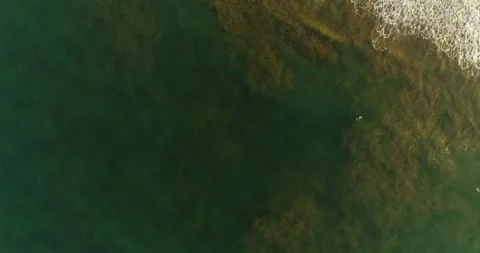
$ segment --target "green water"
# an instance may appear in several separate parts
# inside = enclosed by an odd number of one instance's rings
[[[245,239],[255,218],[267,212],[266,202],[282,187],[282,175],[315,175],[325,183],[323,202],[334,207],[340,197],[337,191],[342,167],[350,158],[343,142],[343,135],[361,113],[367,118],[375,113],[376,100],[369,100],[352,110],[352,100],[339,84],[348,83],[352,86],[367,81],[368,65],[360,52],[346,48],[348,64],[310,63],[286,48],[284,57],[293,74],[292,89],[275,96],[252,90],[247,83],[246,61],[231,58],[233,39],[219,28],[214,11],[201,1],[159,1],[151,7],[162,19],[162,38],[150,49],[140,52],[134,60],[140,63],[131,67],[128,56],[116,53],[101,35],[106,32],[101,21],[88,11],[90,1],[84,3],[12,1],[0,4],[0,192],[0,253],[115,252],[135,253],[160,252],[245,252]],[[372,97],[372,92],[393,93],[399,88],[382,86],[373,90],[366,90],[359,96]],[[151,72],[145,71],[143,63],[150,61]],[[382,252],[372,245],[372,252]]]
[[[294,90],[277,98],[251,91],[246,84],[245,62],[230,60],[231,49],[216,22],[215,13],[204,3],[160,3],[156,6],[165,23],[163,38],[151,53],[154,71],[147,75],[140,70],[122,68],[122,63],[109,68],[118,56],[104,50],[97,26],[89,21],[83,5],[61,3],[31,4],[23,1],[2,4],[2,16],[0,112],[1,132],[0,167],[0,252],[242,252],[244,234],[270,194],[274,176],[285,171],[313,168],[328,176],[344,152],[341,146],[341,131],[352,123],[348,102],[336,87],[338,69],[332,66],[315,66],[296,56],[290,56],[295,73]],[[68,24],[76,29],[67,34],[63,31]],[[94,61],[86,58],[95,53]]]

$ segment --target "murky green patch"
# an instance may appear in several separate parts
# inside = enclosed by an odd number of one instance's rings
[[[247,233],[256,216],[265,212],[265,201],[277,193],[278,178],[305,170],[327,175],[343,155],[341,131],[351,124],[354,118],[336,85],[335,67],[326,64],[320,71],[313,65],[295,56],[291,61],[293,72],[292,90],[273,96],[252,90],[247,84],[245,63],[242,58],[232,58],[231,39],[216,26],[215,14],[207,5],[167,3],[157,5],[144,1],[93,1],[90,6],[53,3],[26,10],[20,1],[7,9],[11,13],[25,13],[21,20],[14,14],[4,16],[8,40],[3,40],[1,103],[1,195],[2,204],[0,216],[2,250],[13,252],[243,252]]]
[[[30,6],[21,1],[3,5],[0,26],[5,35],[0,45],[0,249],[6,252],[385,252],[475,252],[480,246],[474,236],[478,230],[476,131],[476,80],[467,80],[453,70],[433,71],[432,60],[416,49],[406,53],[378,54],[320,34],[316,29],[327,31],[329,20],[319,23],[303,9],[289,8],[291,1],[266,2],[266,6],[253,2],[215,0],[210,2],[129,0],[125,1],[94,0],[80,3],[52,2]],[[295,10],[302,14],[300,21],[291,18]]]

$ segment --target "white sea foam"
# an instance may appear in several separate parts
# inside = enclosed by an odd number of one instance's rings
[[[350,0],[354,5],[357,11],[363,14],[373,15],[376,20],[375,34],[372,38],[372,42],[377,49],[382,50],[387,49],[381,42],[388,38],[402,38],[410,36],[414,36],[423,38],[434,44],[439,52],[445,53],[450,58],[457,60],[462,69],[469,69],[473,75],[480,73],[480,0]]]

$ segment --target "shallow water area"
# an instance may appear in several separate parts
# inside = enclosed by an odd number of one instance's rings
[[[450,86],[438,90],[424,84],[421,89],[413,85],[409,76],[377,74],[369,55],[354,45],[328,41],[335,53],[327,52],[325,60],[313,60],[302,54],[302,50],[275,36],[266,40],[276,46],[265,46],[259,37],[252,37],[245,33],[233,34],[220,25],[221,12],[205,1],[92,0],[80,2],[53,1],[33,4],[20,1],[0,4],[3,38],[0,43],[0,252],[7,252],[275,252],[475,252],[480,246],[475,239],[479,206],[475,167],[478,162],[474,147],[466,142],[474,128],[460,127],[475,123],[476,106]],[[458,76],[439,73],[440,78],[456,81]],[[468,82],[461,87],[473,94]],[[459,111],[467,111],[461,119]]]

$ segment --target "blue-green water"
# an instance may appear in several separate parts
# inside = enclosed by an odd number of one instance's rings
[[[214,12],[205,4],[158,3],[157,11],[162,19],[163,36],[153,49],[138,56],[139,63],[151,55],[152,71],[146,74],[142,69],[126,68],[122,56],[108,50],[108,44],[101,38],[102,30],[88,11],[88,4],[52,3],[31,3],[18,1],[2,4],[0,94],[0,167],[0,251],[9,253],[78,252],[242,252],[244,237],[256,215],[261,213],[265,202],[272,192],[275,177],[285,171],[317,170],[326,176],[332,172],[344,151],[341,146],[341,131],[352,123],[354,117],[349,114],[349,105],[336,86],[338,70],[333,66],[316,66],[296,56],[290,56],[295,75],[293,90],[276,98],[250,90],[246,83],[245,62],[231,59],[227,35],[218,28]]]
[[[348,187],[349,168],[362,168],[363,154],[375,161],[385,157],[378,150],[392,153],[391,165],[397,163],[387,135],[375,142],[386,146],[353,152],[346,141],[370,138],[383,125],[370,122],[395,108],[391,99],[407,85],[403,78],[373,78],[367,56],[352,47],[338,46],[340,62],[309,62],[285,45],[281,55],[292,76],[291,88],[273,94],[252,89],[247,62],[235,49],[236,38],[223,31],[217,21],[217,13],[203,1],[117,1],[99,0],[74,3],[63,1],[36,3],[21,1],[0,4],[0,231],[0,253],[124,252],[128,253],[169,252],[333,252],[437,252],[475,252],[480,246],[472,237],[478,229],[473,215],[478,205],[475,194],[475,157],[461,152],[459,167],[464,168],[453,183],[443,182],[440,176],[422,171],[418,196],[427,198],[394,209],[404,210],[404,216],[394,223],[389,206],[400,198],[385,203],[381,196],[392,196],[383,188],[370,193],[368,185],[378,184],[382,169],[370,184]],[[251,246],[259,217],[269,221],[289,216],[282,210],[308,203],[311,194],[320,211],[305,219],[314,227],[317,238],[303,243],[296,249],[284,248],[265,232],[265,244],[269,251],[251,250],[262,247]],[[438,201],[445,210],[421,213],[417,204]],[[281,223],[277,228],[295,231],[302,221],[288,225]],[[464,213],[450,206],[466,207]],[[366,195],[354,189],[365,189]],[[472,225],[463,230],[465,222]],[[371,195],[371,200],[360,198]]]

